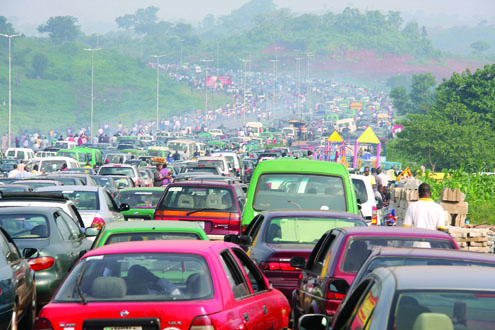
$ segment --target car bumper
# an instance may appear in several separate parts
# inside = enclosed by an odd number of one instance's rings
[[[298,289],[298,280],[289,279],[285,278],[272,278],[268,277],[268,278],[271,282],[273,287],[279,290],[285,295],[288,300],[288,301],[292,301],[292,293],[297,287]]]

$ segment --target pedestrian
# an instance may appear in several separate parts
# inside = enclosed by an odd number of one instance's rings
[[[163,179],[162,184],[162,186],[164,186],[172,182],[172,171],[167,168],[167,163],[163,164],[161,171],[160,169],[160,174]]]
[[[8,174],[8,178],[11,178],[16,177],[16,176],[19,172],[18,168],[18,164],[14,164],[13,166],[13,170],[11,170]]]
[[[384,186],[388,185],[388,176],[383,172],[383,168],[381,166],[377,168],[377,174],[376,178],[377,184],[382,184],[380,185]]]
[[[418,188],[419,200],[411,204],[407,210],[406,213],[403,225],[405,227],[411,227],[445,231],[445,215],[443,207],[432,200],[430,186],[423,182]]]
[[[64,162],[61,167],[60,170],[61,171],[67,171],[68,167],[67,163],[65,162]]]
[[[370,169],[367,165],[364,169],[364,175],[373,187],[373,185],[376,185],[376,181],[374,176],[370,174]]]
[[[156,187],[161,187],[163,184],[164,179],[161,174],[162,166],[162,164],[158,163],[156,165],[156,169],[154,173],[154,177],[153,186]]]
[[[172,157],[173,157],[174,161],[176,161],[180,160],[180,153],[179,155],[178,150],[176,150]]]

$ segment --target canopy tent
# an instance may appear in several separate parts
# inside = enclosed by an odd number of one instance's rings
[[[371,127],[368,127],[356,141],[355,143],[354,152],[353,167],[355,168],[357,167],[358,155],[358,145],[359,143],[370,144],[377,144],[377,146],[376,167],[379,167],[379,163],[381,147],[381,143],[373,131]]]
[[[315,155],[315,159],[320,160],[339,162],[339,157],[345,156],[345,142],[343,138],[339,134],[337,131],[334,131],[327,140],[324,148],[320,148],[318,155]]]

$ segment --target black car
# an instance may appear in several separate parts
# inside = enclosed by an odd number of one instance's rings
[[[0,208],[0,224],[10,235],[20,249],[31,249],[28,262],[35,273],[37,284],[37,304],[42,305],[48,303],[53,294],[76,261],[90,249],[92,242],[86,236],[72,218],[60,208],[54,207],[6,207]]]
[[[0,227],[0,329],[12,329],[15,324],[21,329],[31,329],[33,325],[36,314],[36,292],[34,272],[25,259],[23,259],[13,240],[4,228]],[[28,248],[25,253],[30,253]]]

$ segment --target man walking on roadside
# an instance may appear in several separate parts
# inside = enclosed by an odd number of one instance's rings
[[[410,205],[406,213],[403,226],[428,229],[434,230],[445,231],[445,220],[443,207],[432,200],[431,197],[430,185],[423,183],[418,187],[419,200]]]

